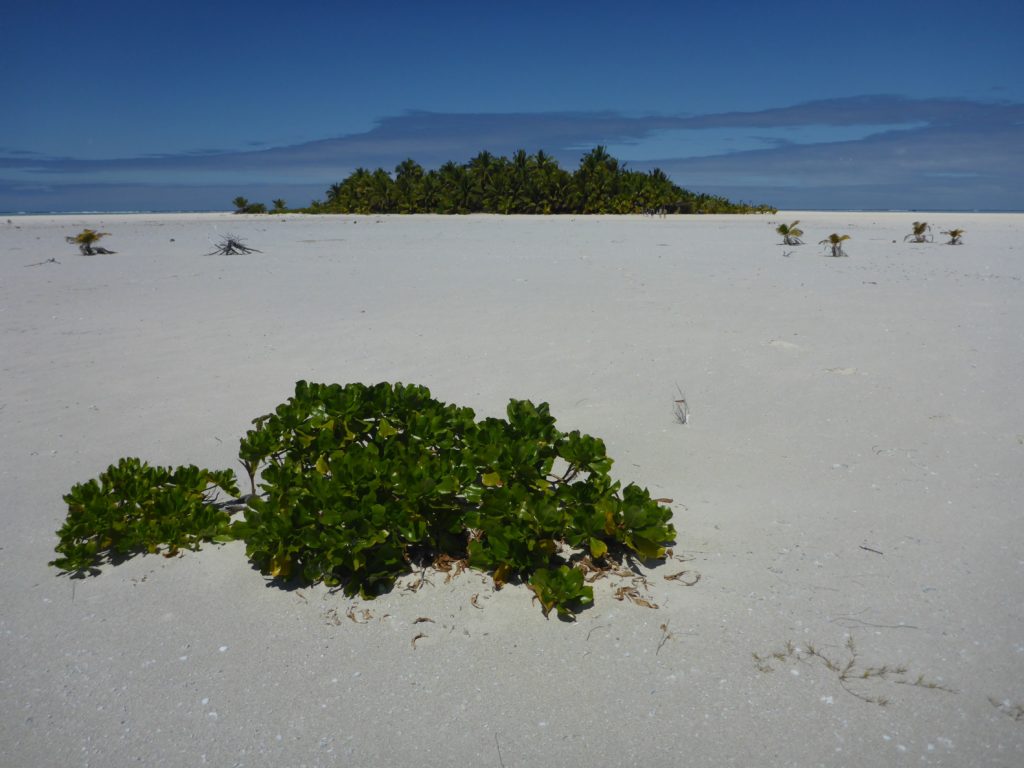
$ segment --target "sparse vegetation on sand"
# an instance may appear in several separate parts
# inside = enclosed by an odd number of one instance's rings
[[[942,231],[942,234],[951,237],[947,244],[954,245],[962,245],[962,237],[965,232],[963,229],[950,229],[952,230]]]
[[[236,235],[226,235],[216,245],[215,250],[205,255],[242,255],[252,253],[261,253],[261,251],[250,247],[245,244],[245,241]]]
[[[800,245],[804,242],[800,239],[804,234],[803,230],[798,227],[799,219],[788,225],[784,223],[779,225],[776,229],[777,233],[783,236],[783,244],[791,246]]]
[[[94,245],[104,237],[109,236],[109,233],[103,232],[98,232],[88,228],[74,236],[70,236],[66,237],[66,241],[71,244],[77,245],[80,251],[83,255],[112,254],[116,252]]]
[[[848,658],[842,659],[828,655],[813,644],[808,642],[801,648],[789,640],[782,648],[764,655],[753,652],[752,656],[758,670],[765,673],[775,672],[775,665],[790,663],[811,665],[817,662],[835,676],[842,689],[851,695],[865,702],[885,706],[889,703],[888,698],[880,695],[872,695],[867,692],[867,687],[870,683],[887,682],[953,693],[957,692],[938,682],[926,679],[922,674],[912,679],[907,677],[908,669],[905,665],[864,666],[860,664],[858,651],[852,635],[847,637],[845,648]]]
[[[828,246],[831,250],[831,257],[842,257],[847,256],[841,244],[845,241],[851,239],[849,235],[841,235],[833,233],[826,238],[820,241],[819,244]]]
[[[905,236],[904,241],[908,241],[915,243],[919,243],[932,242],[932,236],[927,234],[931,228],[926,222],[913,222],[912,229],[912,233]]]

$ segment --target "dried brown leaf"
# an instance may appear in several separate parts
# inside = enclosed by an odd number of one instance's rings
[[[357,612],[354,606],[350,606],[345,614],[352,622],[359,624],[367,623],[373,618],[373,614],[368,609],[363,609]]]
[[[688,570],[682,570],[682,571],[664,577],[665,580],[671,581],[675,581],[683,585],[688,587],[696,585],[701,579],[701,575],[699,572]]]
[[[634,604],[653,609],[658,609],[657,605],[643,598],[635,587],[625,586],[617,589],[614,595],[615,599],[622,601],[627,599]]]

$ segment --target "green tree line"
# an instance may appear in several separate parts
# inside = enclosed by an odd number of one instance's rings
[[[521,149],[508,158],[483,151],[462,165],[450,161],[435,170],[426,170],[411,158],[403,161],[390,173],[381,167],[373,171],[359,167],[342,181],[330,186],[323,201],[315,201],[302,212],[361,214],[406,213],[468,214],[473,213],[531,214],[744,213],[776,212],[771,206],[735,203],[721,196],[695,193],[675,185],[660,168],[645,172],[629,170],[600,145],[584,155],[574,173],[561,168],[554,158],[541,150],[532,155]]]

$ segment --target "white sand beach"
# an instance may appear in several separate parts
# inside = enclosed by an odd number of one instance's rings
[[[0,219],[0,522],[0,763],[6,766],[495,766],[1024,766],[1024,444],[1024,214],[782,212],[774,216],[564,217],[237,216],[228,214],[37,216]],[[171,558],[140,556],[74,581],[48,566],[66,510],[61,495],[126,455],[158,464],[237,468],[238,441],[256,417],[289,398],[298,379],[337,383],[395,381],[426,385],[438,399],[474,408],[478,416],[502,416],[509,397],[547,401],[562,430],[579,429],[606,441],[615,477],[671,499],[678,539],[672,560],[647,572],[646,607],[613,598],[620,578],[597,582],[594,604],[571,623],[545,618],[524,586],[494,590],[489,578],[474,572],[363,602],[319,587],[288,591],[269,586],[237,542]],[[102,230],[112,255],[83,256],[64,239],[86,227]],[[229,232],[262,252],[241,256],[205,255]],[[783,248],[774,227],[797,218],[808,244]],[[819,239],[849,233],[848,258],[828,258]],[[914,220],[928,220],[936,243],[904,243]],[[692,415],[684,426],[672,415],[679,387]],[[701,577],[692,587],[664,578],[685,569]],[[966,230],[961,246],[941,245],[950,227]]]

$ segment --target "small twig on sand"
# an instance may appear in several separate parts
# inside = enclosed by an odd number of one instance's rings
[[[884,553],[880,551],[864,545],[859,545],[860,549],[867,551],[880,555],[884,555]]]
[[[496,748],[498,753],[499,765],[501,768],[505,768],[502,758],[500,747],[498,740],[497,734],[495,732],[494,737]]]
[[[774,671],[775,666],[793,661],[809,665],[816,661],[835,676],[841,688],[854,697],[868,703],[886,706],[890,701],[882,696],[872,696],[859,690],[870,681],[885,682],[953,693],[958,691],[919,675],[916,679],[907,679],[908,668],[904,665],[863,666],[859,661],[859,655],[852,635],[848,635],[846,643],[848,658],[844,660],[829,656],[808,642],[802,650],[789,640],[782,649],[764,656],[754,653],[752,657],[759,671],[769,673]]]
[[[676,385],[679,396],[679,399],[674,400],[673,412],[676,419],[677,423],[685,425],[689,422],[689,409],[685,395],[677,383]]]
[[[51,258],[44,261],[23,266],[28,267],[33,267],[42,265],[52,263],[60,264],[60,262],[54,258]]]
[[[668,628],[668,622],[665,623],[660,625],[660,629],[662,630],[662,637],[656,649],[656,656],[668,640],[675,638]]]

